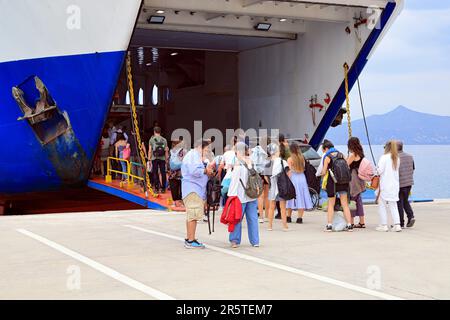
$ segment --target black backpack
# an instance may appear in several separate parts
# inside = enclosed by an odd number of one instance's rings
[[[346,184],[350,183],[351,179],[351,174],[350,169],[342,153],[338,153],[337,156],[330,156],[331,162],[331,170],[334,176],[334,179],[331,179],[337,184]]]
[[[153,151],[153,155],[156,157],[161,157],[165,156],[165,144],[163,140],[157,140],[155,143],[155,150]]]
[[[279,190],[278,196],[282,199],[288,201],[296,198],[296,193],[295,188],[288,175],[287,174],[286,169],[284,166],[283,161],[284,160],[280,159],[283,171],[278,175],[277,180],[278,192]]]
[[[206,188],[207,194],[207,209],[205,213],[207,215],[208,223],[209,234],[211,234],[211,229],[210,214],[211,208],[213,212],[212,225],[212,230],[214,233],[214,228],[215,212],[218,208],[220,204],[221,194],[221,187],[222,189],[221,183],[217,176],[213,176],[208,180]]]
[[[222,187],[219,179],[215,176],[210,178],[209,179],[206,186],[207,192],[207,205],[212,206],[217,206],[220,204],[221,190]]]
[[[308,161],[306,161],[305,164],[305,174],[308,186],[308,187],[313,189],[317,192],[320,193],[321,186],[320,183],[320,177],[316,177],[316,170],[314,166]]]
[[[253,199],[257,199],[262,194],[263,190],[263,181],[256,170],[253,168],[249,168],[246,163],[242,163],[242,165],[246,168],[248,172],[248,176],[247,185],[245,186],[240,178],[240,182],[245,191],[245,193],[249,198]]]

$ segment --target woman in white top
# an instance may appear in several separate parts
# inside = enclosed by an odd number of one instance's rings
[[[248,155],[248,147],[245,143],[239,142],[236,145],[236,162],[233,167],[231,175],[231,181],[228,192],[228,197],[233,196],[237,196],[242,204],[242,219],[245,215],[247,221],[248,237],[250,242],[253,247],[259,247],[259,230],[257,204],[258,200],[250,198],[246,195],[244,187],[247,183],[248,177],[248,170],[245,165],[252,169],[252,163]],[[242,220],[235,227],[234,231],[229,234],[229,240],[233,248],[237,248],[241,242],[242,224]]]
[[[269,210],[269,221],[268,232],[273,230],[272,224],[273,226],[274,213],[277,200],[280,204],[281,218],[283,226],[283,231],[288,231],[287,219],[286,212],[286,200],[282,199],[278,196],[279,192],[277,183],[278,179],[278,175],[283,171],[283,167],[288,169],[288,163],[280,158],[280,148],[278,144],[272,143],[268,145],[268,153],[271,158],[272,171],[271,173],[269,190],[268,197],[270,203]]]
[[[399,183],[399,172],[400,160],[398,155],[397,142],[392,140],[386,143],[385,148],[385,154],[379,159],[377,170],[380,177],[380,187],[377,195],[379,198],[378,202],[379,206],[380,224],[375,230],[384,232],[389,231],[388,225],[387,210],[389,208],[392,218],[394,224],[393,231],[398,232],[402,231],[400,224],[400,219],[398,211],[397,202],[399,199],[399,192],[400,188]]]

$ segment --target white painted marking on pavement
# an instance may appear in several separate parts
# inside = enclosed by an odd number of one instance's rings
[[[388,300],[405,300],[399,297],[355,285],[331,278],[319,275],[306,271],[280,264],[245,254],[239,253],[235,251],[214,246],[213,245],[205,244],[206,248],[245,260],[288,272],[306,277],[325,283],[337,286],[378,298]],[[184,238],[163,233],[131,225],[124,225],[124,227],[159,236],[171,239],[184,242]]]
[[[96,270],[126,285],[144,293],[145,294],[159,300],[174,300],[176,299],[158,290],[152,288],[131,278],[116,271],[108,267],[82,255],[59,244],[29,231],[25,229],[16,229],[16,231],[20,233],[36,240],[68,256],[83,263]]]

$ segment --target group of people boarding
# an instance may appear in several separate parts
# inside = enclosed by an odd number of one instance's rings
[[[240,247],[242,239],[242,220],[246,217],[249,243],[254,247],[260,246],[259,227],[261,223],[268,223],[267,231],[273,231],[274,210],[278,207],[283,231],[289,231],[288,223],[292,221],[292,211],[298,211],[297,223],[302,223],[304,212],[313,208],[311,197],[305,173],[307,163],[296,141],[290,144],[282,137],[279,142],[268,144],[266,150],[259,145],[252,149],[243,141],[234,140],[232,146],[227,146],[225,154],[211,159],[210,141],[198,141],[193,149],[186,153],[180,167],[181,187],[181,198],[186,208],[186,219],[187,235],[185,241],[185,248],[204,248],[205,246],[195,238],[197,222],[203,220],[208,197],[207,184],[210,179],[217,176],[221,177],[224,205],[221,222],[228,225],[229,241],[232,248]],[[375,168],[365,156],[362,146],[358,138],[354,137],[348,141],[348,155],[344,156],[330,141],[325,140],[322,145],[323,156],[316,174],[322,178],[322,186],[328,197],[326,233],[333,231],[333,218],[337,207],[343,211],[346,225],[342,231],[352,232],[355,228],[366,229],[362,196],[369,181],[376,187],[376,191],[380,222],[376,230],[384,232],[391,230],[399,233],[405,227],[414,227],[415,220],[413,211],[409,202],[409,195],[413,184],[414,162],[413,157],[403,151],[403,144],[398,141],[388,141],[384,147],[384,152]],[[388,210],[391,215],[392,224],[388,224]],[[407,223],[404,218],[405,210],[407,214]],[[347,174],[348,180],[341,180]]]
[[[260,245],[259,230],[260,226],[267,222],[267,230],[272,231],[274,226],[273,222],[275,218],[281,219],[282,231],[289,231],[293,211],[297,212],[296,223],[303,224],[304,212],[313,209],[314,205],[312,201],[307,177],[305,173],[308,166],[312,166],[304,157],[299,144],[295,142],[290,143],[282,136],[276,141],[268,141],[253,148],[249,148],[248,141],[234,137],[226,147],[223,155],[213,156],[210,139],[197,141],[192,149],[188,148],[182,140],[172,140],[171,150],[159,127],[155,127],[153,136],[149,139],[148,150],[144,147],[148,160],[147,169],[150,173],[151,183],[157,192],[164,192],[169,187],[175,207],[185,206],[187,235],[185,241],[185,248],[205,248],[195,237],[197,222],[205,220],[209,197],[208,181],[217,180],[220,185],[222,213],[221,222],[228,225],[230,245],[235,248],[241,244],[242,220],[246,217],[249,243],[256,248]],[[346,224],[342,231],[352,232],[356,228],[363,230],[366,226],[362,195],[369,182],[376,188],[380,222],[376,230],[400,232],[404,227],[413,227],[415,222],[414,214],[409,201],[409,195],[413,184],[414,162],[412,156],[404,152],[402,143],[394,140],[387,142],[384,148],[384,155],[380,158],[376,167],[366,158],[363,148],[358,138],[353,137],[348,140],[348,152],[346,156],[336,148],[331,141],[325,140],[322,145],[323,156],[316,173],[327,196],[327,223],[325,227],[326,232],[337,231],[332,225],[336,210],[342,211]],[[123,129],[111,130],[107,139],[108,153],[122,159],[131,157],[130,143]],[[123,173],[122,179],[126,179],[126,162],[121,162]],[[388,210],[392,218],[392,224],[388,224]],[[408,219],[405,223],[404,214],[405,210]],[[278,213],[275,217],[275,209]]]

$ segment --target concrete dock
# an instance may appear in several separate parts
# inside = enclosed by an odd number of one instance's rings
[[[450,299],[450,231],[450,202],[414,204],[417,221],[415,228],[398,233],[382,233],[374,231],[378,218],[376,206],[366,206],[368,228],[350,233],[324,233],[325,213],[317,211],[306,214],[304,225],[290,224],[291,232],[281,232],[281,222],[277,219],[272,232],[266,230],[267,224],[260,224],[261,247],[255,249],[249,245],[244,224],[242,246],[231,250],[227,241],[226,227],[216,218],[216,232],[209,236],[206,223],[199,224],[198,238],[208,244],[205,250],[187,250],[182,246],[185,232],[185,218],[183,213],[163,212],[147,210],[71,213],[0,217],[0,299]]]

